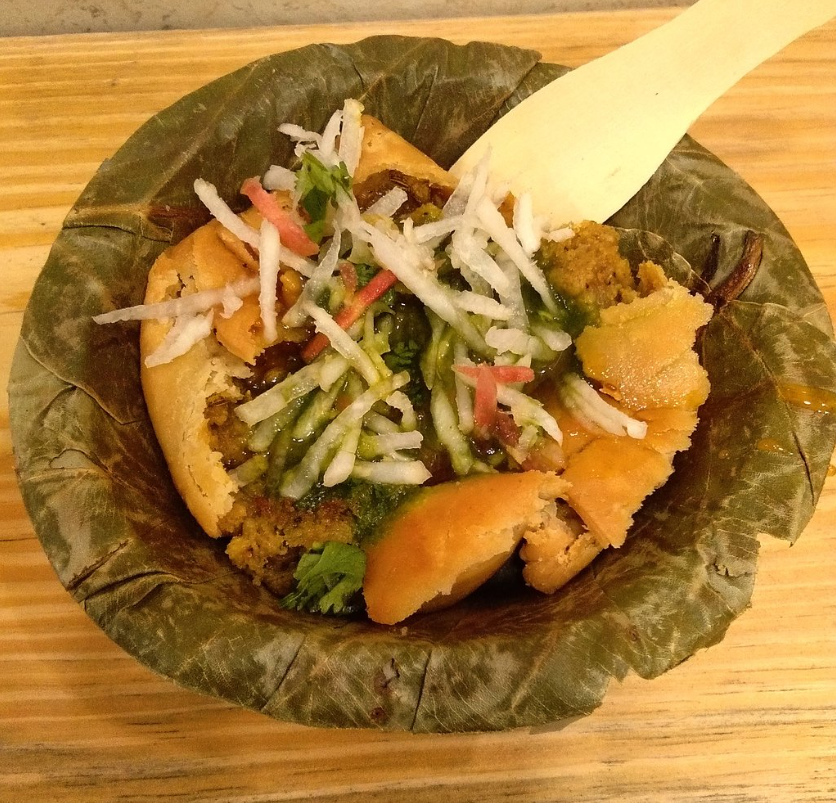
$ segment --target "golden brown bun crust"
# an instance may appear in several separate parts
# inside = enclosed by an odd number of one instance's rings
[[[375,118],[364,114],[361,119],[364,130],[360,160],[354,174],[354,183],[358,185],[376,173],[386,170],[393,170],[416,178],[425,180],[434,185],[452,190],[456,185],[456,180],[429,157],[408,142]]]
[[[195,345],[185,354],[168,363],[149,368],[144,365],[144,359],[158,347],[170,327],[170,322],[146,321],[142,324],[140,341],[142,386],[150,417],[176,487],[199,524],[210,536],[219,537],[218,520],[232,507],[233,495],[238,487],[223,468],[220,454],[210,449],[208,424],[205,416],[206,402],[209,395],[229,388],[231,371],[241,370],[238,361],[209,338]],[[164,301],[172,288],[178,288],[181,280],[193,276],[195,270],[194,249],[195,237],[192,235],[160,256],[149,273],[145,303]]]
[[[526,532],[540,528],[549,516],[548,506],[566,491],[566,483],[551,473],[530,471],[521,473],[485,475],[447,483],[423,490],[407,503],[385,527],[377,542],[368,549],[364,593],[369,617],[378,623],[393,624],[420,610],[440,607],[437,598],[441,595],[446,606],[462,598],[491,576],[512,553]]]

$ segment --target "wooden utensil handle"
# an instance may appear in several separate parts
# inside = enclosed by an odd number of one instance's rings
[[[603,221],[619,209],[643,186],[695,120],[744,75],[804,33],[836,16],[836,0],[701,0],[667,24],[571,72],[530,96],[486,132],[451,169],[454,175],[462,176],[491,148],[491,174],[497,183],[507,182],[515,194],[530,192],[537,212],[558,224],[585,219]]]

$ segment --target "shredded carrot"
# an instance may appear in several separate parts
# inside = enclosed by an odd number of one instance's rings
[[[479,433],[489,433],[492,429],[498,412],[497,403],[497,382],[488,366],[484,364],[476,367],[476,386],[474,402],[474,423]]]
[[[533,381],[534,377],[533,368],[522,366],[500,366],[480,364],[476,366],[456,365],[452,368],[459,373],[477,381],[481,370],[484,369],[488,370],[493,377],[495,381],[503,384],[512,383]]]
[[[363,288],[356,292],[352,301],[341,309],[333,318],[342,329],[347,329],[358,320],[368,307],[386,293],[397,281],[395,274],[388,270],[380,270]],[[329,343],[327,337],[321,333],[317,333],[308,343],[302,351],[302,357],[307,362],[314,360]]]
[[[265,190],[257,177],[245,179],[241,187],[241,193],[248,197],[264,218],[274,225],[279,231],[281,243],[292,251],[302,256],[312,256],[318,253],[320,247],[310,239],[303,228],[292,218],[289,212],[281,207],[275,197]]]

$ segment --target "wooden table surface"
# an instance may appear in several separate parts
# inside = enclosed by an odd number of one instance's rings
[[[14,479],[5,394],[0,405],[0,801],[144,801],[176,799],[226,801],[450,801],[835,801],[836,782],[836,481],[830,479],[811,525],[795,547],[765,539],[752,608],[733,624],[725,641],[653,682],[632,677],[612,687],[601,709],[563,730],[444,736],[318,730],[289,725],[181,689],[143,668],[108,640],[59,585],[28,522]],[[26,300],[63,218],[97,167],[148,117],[183,94],[259,56],[319,41],[349,42],[376,32],[439,35],[461,43],[475,38],[537,48],[547,60],[577,65],[622,44],[674,16],[674,9],[638,12],[176,33],[88,35],[0,40],[0,379],[5,386]],[[692,133],[745,177],[785,221],[822,286],[832,314],[836,311],[836,23],[832,23],[797,42],[742,81],[695,124]]]

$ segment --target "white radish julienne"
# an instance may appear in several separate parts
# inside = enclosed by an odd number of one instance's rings
[[[336,141],[342,126],[342,111],[336,110],[331,116],[322,133],[320,143],[318,157],[326,166],[331,167],[335,166],[340,161],[336,149]]]
[[[206,312],[218,305],[227,303],[230,297],[243,298],[258,292],[260,285],[259,277],[250,277],[223,287],[189,294],[167,301],[118,309],[110,312],[99,314],[93,318],[94,322],[101,324],[135,320],[163,320]]]
[[[349,175],[353,177],[359,163],[362,149],[363,129],[361,118],[363,107],[361,103],[354,99],[347,99],[344,104],[342,116],[342,126],[338,154],[340,159],[345,165]]]
[[[419,461],[386,460],[377,462],[355,461],[352,473],[354,478],[378,484],[421,485],[433,476],[423,463]]]
[[[512,315],[511,310],[500,303],[491,297],[479,294],[469,291],[463,291],[458,294],[457,299],[459,306],[466,311],[495,320],[508,321]]]
[[[465,434],[470,434],[474,428],[474,404],[469,388],[463,381],[459,373],[455,371],[454,379],[456,398],[456,405],[460,431]],[[467,349],[465,344],[457,338],[454,344],[454,364],[458,366],[472,366],[473,362],[469,358]]]
[[[296,174],[291,170],[283,166],[275,165],[271,165],[266,172],[261,183],[265,189],[273,191],[277,190],[286,191],[292,191],[296,185]]]
[[[318,387],[327,391],[348,369],[349,363],[343,356],[332,354],[319,361],[303,367],[268,390],[236,408],[236,415],[243,421],[251,426],[274,415],[295,399],[305,395]]]
[[[509,229],[498,209],[486,197],[479,202],[477,209],[477,214],[481,223],[488,234],[503,250],[540,297],[548,310],[554,314],[558,314],[558,308],[542,272],[532,261],[521,246],[513,230]]]
[[[337,227],[330,245],[325,255],[309,277],[298,299],[283,316],[282,323],[290,327],[297,327],[302,325],[308,317],[304,306],[309,302],[316,302],[318,297],[326,287],[328,281],[333,275],[338,263],[342,231]]]
[[[259,248],[260,240],[258,232],[238,217],[220,196],[214,185],[202,179],[197,179],[194,183],[194,189],[199,198],[213,216],[228,230],[244,242],[255,248]]]
[[[385,434],[371,435],[364,436],[364,446],[377,455],[384,455],[397,450],[410,450],[420,448],[423,440],[423,434],[417,431],[412,431],[408,432],[398,432]]]
[[[647,423],[632,418],[609,404],[600,396],[596,390],[577,374],[568,374],[565,378],[560,391],[561,397],[570,409],[574,410],[605,431],[615,435],[626,435],[635,439],[643,439],[647,432]]]
[[[424,305],[433,334],[421,357],[421,369],[430,397],[430,415],[439,442],[448,452],[457,475],[490,469],[475,458],[467,437],[474,429],[474,380],[455,371],[450,382],[442,373],[451,365],[474,366],[471,354],[505,366],[549,362],[572,343],[569,335],[551,324],[528,319],[522,278],[539,297],[549,312],[556,315],[559,309],[534,256],[544,238],[559,243],[575,235],[569,227],[544,232],[542,220],[533,215],[531,198],[524,193],[515,200],[512,227],[497,207],[507,199],[507,189],[491,185],[488,153],[452,192],[437,221],[416,226],[408,215],[399,223],[393,219],[410,197],[402,187],[392,188],[362,214],[352,193],[338,191],[333,199],[336,210],[326,221],[333,235],[316,259],[306,259],[283,246],[277,227],[264,220],[258,232],[236,215],[210,183],[198,178],[194,186],[198,197],[223,227],[259,253],[259,276],[156,304],[141,305],[96,316],[98,324],[125,320],[174,319],[161,347],[146,359],[148,366],[171,360],[211,333],[214,311],[227,318],[242,306],[244,298],[258,292],[264,338],[269,344],[278,340],[278,280],[283,265],[307,278],[299,298],[281,318],[282,325],[294,328],[312,323],[332,347],[264,393],[236,408],[238,417],[259,432],[258,443],[266,450],[278,426],[289,426],[299,442],[315,439],[300,461],[282,472],[279,493],[298,500],[320,480],[328,487],[353,478],[382,483],[421,484],[431,477],[425,465],[407,454],[423,445],[415,408],[402,389],[411,379],[406,371],[394,375],[386,362],[395,312],[378,299],[345,329],[332,316],[346,289],[335,276],[341,257],[357,264],[372,264],[391,273]],[[288,123],[278,128],[294,141],[297,157],[308,153],[330,169],[342,163],[351,177],[359,165],[363,142],[362,103],[350,99],[331,116],[322,134]],[[517,383],[497,383],[497,401],[508,409],[521,432],[520,442],[508,450],[523,458],[543,434],[560,443],[563,436],[554,418]],[[561,397],[579,416],[613,433],[643,437],[646,427],[607,404],[580,376],[570,376],[561,386]],[[295,171],[273,164],[263,177],[266,190],[290,191],[298,204],[300,188]],[[472,290],[453,289],[438,272],[447,259]],[[340,393],[352,400],[340,413],[332,411]],[[393,412],[394,420],[373,407],[385,403]]]
[[[408,199],[408,195],[404,189],[400,187],[394,187],[368,207],[364,214],[368,216],[374,216],[389,217],[393,216]]]
[[[475,351],[484,354],[488,352],[484,339],[476,328],[456,306],[450,289],[439,282],[436,276],[422,267],[419,256],[375,227],[365,226],[366,235],[378,262],[393,273],[421,302],[454,328]]]
[[[210,311],[204,315],[182,316],[176,319],[158,348],[145,358],[145,364],[148,368],[170,362],[189,351],[195,344],[209,335],[212,330],[213,311]]]
[[[263,325],[263,336],[267,343],[274,343],[277,338],[277,315],[276,311],[277,295],[277,284],[279,271],[281,248],[279,230],[266,219],[262,221],[260,232],[261,245],[259,255],[259,267],[260,289],[259,299],[260,313]]]
[[[351,476],[355,465],[357,450],[362,431],[362,424],[359,420],[347,432],[337,453],[324,473],[322,481],[326,487],[332,487],[345,481]]]
[[[348,360],[351,365],[363,378],[370,385],[374,385],[380,380],[381,376],[369,356],[358,344],[326,311],[310,301],[305,301],[302,306],[303,312],[314,321],[317,330],[326,336],[335,350]]]
[[[281,495],[295,499],[299,499],[312,488],[317,481],[330,455],[352,427],[363,420],[377,402],[382,400],[409,382],[409,374],[405,371],[386,378],[369,388],[341,411],[309,449],[297,466],[286,474],[282,481],[280,488]]]
[[[387,404],[402,413],[401,428],[408,431],[415,430],[418,424],[415,410],[411,401],[407,395],[401,391],[397,391],[386,399]]]
[[[539,360],[552,360],[557,355],[542,340],[520,329],[512,328],[503,329],[493,326],[485,333],[485,341],[500,354],[507,352],[521,356],[530,355]]]
[[[538,250],[542,237],[542,227],[533,214],[532,200],[530,193],[524,193],[515,202],[513,217],[513,228],[521,245],[527,256],[531,257]]]

